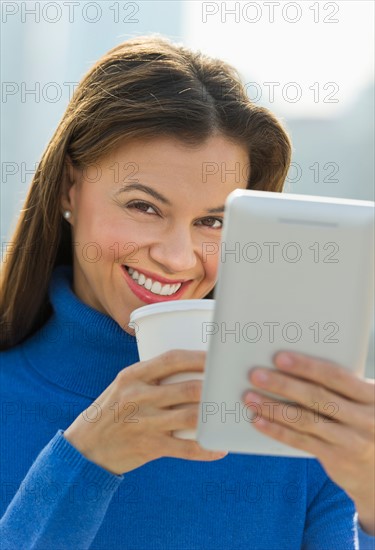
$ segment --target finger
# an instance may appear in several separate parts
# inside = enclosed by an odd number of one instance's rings
[[[342,366],[330,361],[324,359],[296,353],[286,352],[288,356],[295,358],[291,366],[282,365],[281,358],[282,352],[278,352],[273,360],[277,368],[283,371],[308,380],[314,381],[343,396],[360,403],[374,403],[375,397],[374,393],[375,387],[375,381],[370,379],[365,379],[351,372]]]
[[[171,409],[162,410],[158,415],[157,422],[161,429],[159,430],[169,432],[177,430],[196,429],[198,424],[199,413],[199,409],[198,405],[190,404],[179,405]]]
[[[265,374],[267,374],[268,380],[263,382],[257,379],[256,375],[261,369],[253,369],[250,374],[250,380],[253,385],[264,389],[270,392],[284,397],[289,401],[295,402],[303,406],[307,409],[313,409],[319,414],[331,418],[358,429],[367,431],[373,429],[373,421],[371,412],[374,406],[351,401],[338,394],[334,393],[323,386],[312,383],[304,379],[294,377],[282,372],[269,369],[262,369]]]
[[[128,374],[134,374],[139,378],[148,383],[158,383],[159,380],[170,375],[188,371],[197,372],[203,372],[207,353],[205,351],[193,350],[184,350],[176,349],[170,350],[150,360],[140,362],[125,368],[120,372],[128,371]]]
[[[200,380],[195,380],[193,379],[188,381],[178,383],[174,383],[157,386],[154,388],[153,397],[154,404],[161,408],[169,407],[176,405],[187,403],[199,403],[202,391],[202,386],[203,382]]]
[[[275,400],[271,401],[265,396],[250,393],[246,402],[247,406],[251,405],[256,406],[256,412],[251,423],[256,424],[258,420],[263,418],[272,423],[275,422],[290,428],[295,431],[313,436],[332,445],[343,446],[348,439],[352,440],[353,430],[343,425],[332,419],[319,415],[316,411],[308,410],[296,403],[288,403]]]
[[[351,453],[354,459],[369,455],[368,450],[373,448],[373,444],[371,440],[345,427],[342,427],[342,436],[339,443],[335,444],[319,438],[315,435],[297,431],[291,424],[287,425],[283,423],[269,421],[263,416],[259,421],[253,424],[256,429],[270,437],[291,446],[305,451],[313,455],[321,460],[337,461],[337,457]]]
[[[317,438],[302,432],[297,432],[288,426],[273,422],[268,421],[267,419],[263,417],[253,424],[255,429],[276,440],[295,448],[303,450],[311,454],[316,457],[320,457],[322,454],[322,450],[327,443]]]
[[[228,453],[225,451],[212,451],[204,449],[195,441],[176,438],[172,436],[166,436],[165,447],[168,447],[168,454],[163,455],[167,457],[182,458],[190,460],[201,460],[208,461],[217,460],[225,457]]]

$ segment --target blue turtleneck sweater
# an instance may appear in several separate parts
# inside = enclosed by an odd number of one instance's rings
[[[125,333],[113,319],[84,304],[72,291],[72,269],[66,265],[54,269],[49,288],[49,296],[54,312],[43,328],[21,344],[1,354],[2,417],[1,422],[1,549],[58,550],[62,549],[123,550],[233,550],[237,549],[268,550],[319,550],[374,549],[375,538],[364,533],[358,524],[354,504],[341,489],[330,480],[317,460],[311,459],[229,454],[223,459],[211,462],[167,458],[159,458],[123,475],[114,475],[86,458],[63,437],[64,431],[73,421],[113,380],[119,371],[139,360],[135,338]]]

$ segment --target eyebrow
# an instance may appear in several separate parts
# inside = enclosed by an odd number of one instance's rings
[[[135,190],[141,191],[150,195],[155,199],[168,206],[172,206],[172,204],[169,200],[154,189],[146,185],[138,183],[133,183],[128,185],[123,186],[116,192],[115,196],[125,192],[129,192]],[[206,210],[206,212],[211,214],[224,212],[225,206],[223,205],[217,207],[211,208]]]

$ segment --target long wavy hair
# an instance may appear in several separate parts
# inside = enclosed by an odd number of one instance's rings
[[[194,52],[159,35],[151,35],[125,41],[113,48],[96,62],[84,76],[75,91],[55,132],[47,146],[37,167],[8,250],[4,256],[1,268],[0,297],[0,350],[13,347],[30,336],[46,322],[52,312],[48,297],[48,285],[54,267],[61,264],[73,265],[71,225],[61,216],[61,197],[63,188],[69,180],[67,162],[68,156],[75,167],[82,169],[97,161],[118,145],[120,141],[161,136],[175,137],[188,144],[198,145],[214,134],[219,133],[247,147],[251,167],[247,187],[253,189],[281,192],[290,165],[291,147],[289,138],[278,119],[267,109],[253,104],[247,96],[239,74],[234,68],[221,60],[208,57],[200,52]],[[214,296],[212,291],[205,298]]]

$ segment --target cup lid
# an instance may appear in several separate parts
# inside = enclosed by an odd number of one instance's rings
[[[215,304],[215,299],[188,299],[186,300],[176,300],[156,303],[154,304],[149,304],[136,309],[130,314],[130,322],[133,322],[140,318],[151,315],[173,311],[207,310],[212,311]]]

